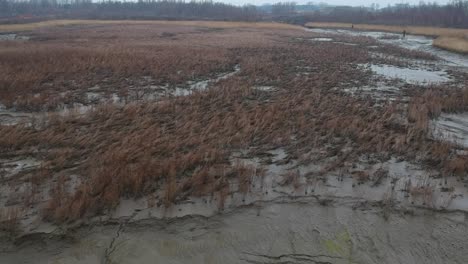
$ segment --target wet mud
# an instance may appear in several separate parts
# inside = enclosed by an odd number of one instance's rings
[[[25,238],[14,251],[9,252],[9,248],[1,245],[0,263],[156,263],[222,263],[362,263],[465,263],[468,259],[465,253],[467,228],[466,221],[466,214],[458,212],[439,214],[424,210],[384,212],[382,208],[361,204],[357,201],[337,202],[331,205],[323,206],[314,199],[299,198],[293,201],[287,200],[256,204],[238,209],[228,214],[221,214],[208,218],[195,216],[163,221],[150,220],[133,223],[116,223],[112,225],[94,226],[78,229],[66,238],[39,236]]]
[[[433,130],[433,134],[435,138],[452,142],[456,144],[464,147],[468,147],[468,113],[463,113],[461,114],[443,114],[431,123]]]

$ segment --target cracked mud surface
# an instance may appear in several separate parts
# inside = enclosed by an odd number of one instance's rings
[[[405,211],[391,210],[387,212],[382,208],[352,200],[336,201],[333,205],[322,206],[312,198],[292,200],[287,199],[240,208],[228,214],[222,214],[207,218],[194,216],[162,221],[149,220],[130,223],[123,228],[123,224],[85,227],[75,230],[66,239],[49,236],[32,236],[17,245],[18,249],[7,254],[9,249],[2,246],[1,263],[156,263],[206,263],[462,263],[466,263],[468,258],[465,253],[467,226],[465,213],[455,212],[442,214],[426,210],[415,210]]]

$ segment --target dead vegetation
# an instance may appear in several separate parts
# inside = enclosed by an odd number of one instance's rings
[[[189,80],[210,76],[214,73],[232,70],[233,65],[224,49],[215,49],[205,46],[193,46],[183,40],[174,45],[173,40],[163,37],[164,28],[153,29],[149,27],[121,26],[103,34],[93,28],[80,30],[51,29],[38,36],[35,41],[20,43],[0,43],[0,69],[2,73],[0,84],[3,88],[0,93],[2,103],[9,108],[13,107],[19,110],[38,111],[54,110],[63,105],[71,105],[75,103],[86,103],[86,92],[95,92],[92,88],[96,87],[103,91],[105,96],[114,93],[124,96],[132,86],[147,87],[168,84],[179,85]],[[200,34],[197,29],[191,28],[180,29],[179,34]],[[144,36],[150,31],[159,41],[155,45]],[[191,58],[184,61],[180,58]],[[127,32],[133,32],[130,36]]]
[[[460,37],[447,37],[441,36],[434,40],[433,45],[440,48],[448,50],[451,50],[456,52],[468,54],[468,36],[467,34],[464,38]]]
[[[7,74],[1,76],[2,87],[1,101],[10,107],[29,109],[43,109],[78,100],[91,86],[98,85],[108,92],[122,90],[139,78],[150,76],[153,84],[175,84],[211,75],[239,65],[241,72],[214,84],[209,89],[183,96],[118,104],[99,105],[84,114],[52,115],[41,125],[0,125],[0,151],[6,155],[29,155],[40,158],[47,166],[48,177],[56,180],[44,211],[45,219],[58,222],[69,221],[106,212],[116,207],[122,197],[137,198],[151,196],[151,204],[168,207],[191,196],[216,196],[221,210],[230,192],[248,193],[255,177],[263,175],[260,169],[230,160],[235,151],[245,150],[253,157],[255,152],[278,148],[284,148],[291,157],[304,157],[308,152],[320,150],[323,159],[333,158],[325,170],[332,171],[369,153],[378,153],[383,157],[398,155],[411,160],[421,160],[448,173],[467,175],[467,157],[455,155],[450,147],[427,137],[429,119],[443,111],[465,110],[467,93],[439,97],[435,88],[422,96],[413,98],[408,106],[394,102],[377,103],[371,100],[350,96],[340,90],[351,83],[358,86],[368,84],[371,73],[360,70],[356,65],[373,60],[365,47],[293,40],[310,33],[278,29],[238,28],[220,30],[187,26],[118,25],[97,24],[78,27],[52,28],[39,32],[32,32],[33,40],[19,45],[0,43],[0,69]],[[294,171],[284,176],[284,184],[299,186],[299,173]],[[259,91],[252,87],[264,85],[282,88],[274,91]],[[70,183],[70,169],[81,179],[74,185]],[[371,177],[365,172],[354,176],[361,182]],[[347,37],[347,41],[368,42],[367,39]],[[231,189],[230,181],[238,181],[238,189]],[[307,74],[298,74],[297,68],[305,69]],[[304,165],[313,161],[305,158]],[[163,32],[173,32],[169,37]]]

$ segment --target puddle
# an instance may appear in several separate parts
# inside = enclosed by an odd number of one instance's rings
[[[348,88],[342,90],[354,96],[369,96],[376,100],[380,100],[387,101],[385,100],[393,101],[398,99],[405,100],[409,99],[401,96],[401,91],[398,87],[390,86],[383,84],[378,84],[375,86],[368,86]]]
[[[334,40],[331,38],[320,37],[318,38],[312,38],[309,40],[313,41],[326,42],[330,42]]]
[[[177,87],[173,90],[172,94],[175,96],[188,96],[192,94],[193,92],[192,90],[184,88],[178,87]]]
[[[13,161],[9,160],[0,160],[0,178],[10,178],[21,172],[27,171],[37,167],[42,163],[32,158],[28,158],[26,159],[22,159]]]
[[[468,113],[458,114],[446,114],[444,113],[436,120],[431,121],[431,125],[433,130],[433,136],[438,139],[447,141],[454,142],[459,145],[468,148]]]
[[[62,116],[65,116],[73,114],[79,115],[83,115],[94,108],[94,106],[90,105],[85,105],[77,103],[76,103],[71,106],[62,106],[62,108],[56,112],[49,112],[52,113],[57,113]]]
[[[220,81],[228,78],[236,74],[240,71],[240,65],[236,65],[233,71],[228,73],[224,73],[219,75],[215,78],[214,79],[204,80],[196,82],[191,82],[191,81],[187,83],[189,85],[189,89],[192,90],[203,90],[207,89],[209,84],[216,83]]]
[[[27,36],[20,36],[16,34],[0,34],[0,41],[5,41],[22,40],[29,40],[29,37]]]
[[[72,106],[68,106],[62,105],[57,111],[53,112],[36,112],[32,113],[24,112],[19,112],[11,110],[0,109],[0,125],[10,126],[17,125],[33,126],[37,124],[42,124],[46,121],[48,116],[52,114],[57,114],[63,116],[73,114],[77,114],[81,115],[92,109],[94,107],[91,105],[75,104]]]
[[[349,46],[356,46],[359,44],[346,42],[334,41],[336,42],[332,42],[336,44],[341,44]]]
[[[0,111],[0,125],[16,125],[22,123],[29,123],[31,120],[33,115],[31,113],[27,113],[8,111]]]
[[[85,94],[86,96],[87,101],[99,101],[102,97],[102,95],[100,93],[96,92],[88,92]],[[94,88],[91,88],[88,90],[92,90]]]
[[[272,86],[254,86],[253,89],[255,90],[267,92],[277,91],[278,89],[276,87]]]
[[[421,69],[400,68],[395,66],[389,65],[373,65],[365,64],[359,66],[368,67],[374,72],[379,75],[385,76],[389,79],[401,79],[408,83],[413,84],[427,85],[448,82],[451,80],[447,75],[446,71],[432,71]]]
[[[44,114],[40,114],[36,116],[36,115],[32,113],[13,111],[15,110],[7,110],[5,106],[2,104],[0,104],[0,125],[10,126],[13,125],[23,124],[28,125],[35,121],[33,120],[36,119],[40,120],[39,119],[43,118]]]

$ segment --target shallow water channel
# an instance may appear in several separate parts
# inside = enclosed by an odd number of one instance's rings
[[[411,35],[407,35],[404,39],[401,34],[383,32],[373,31],[348,30],[344,29],[332,29],[312,28],[308,28],[305,30],[317,33],[330,34],[346,34],[354,36],[362,36],[371,37],[377,39],[383,43],[396,45],[407,49],[424,51],[437,56],[441,58],[451,65],[468,68],[468,56],[455,53],[443,50],[436,47],[432,46],[433,39],[425,36]]]

